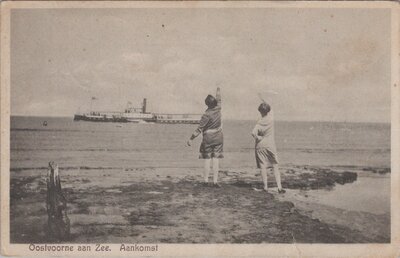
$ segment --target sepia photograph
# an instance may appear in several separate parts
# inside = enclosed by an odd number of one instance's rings
[[[393,51],[393,40],[398,38],[398,17],[391,6],[339,8],[326,6],[300,7],[260,3],[253,6],[249,2],[225,3],[158,3],[118,5],[43,3],[15,4],[2,9],[2,49],[2,75],[9,75],[2,82],[2,159],[2,186],[8,185],[2,193],[2,232],[7,234],[8,245],[24,246],[23,251],[49,255],[59,251],[103,251],[110,251],[125,255],[157,255],[162,245],[173,244],[200,244],[205,248],[211,244],[262,244],[258,247],[276,244],[398,244],[393,217],[398,211],[393,200],[393,186],[398,190],[397,159],[392,159],[398,151],[398,86],[398,68],[394,76]]]

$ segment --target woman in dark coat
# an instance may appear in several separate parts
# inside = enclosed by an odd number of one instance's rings
[[[213,172],[213,182],[215,186],[220,187],[218,183],[219,159],[223,158],[223,135],[222,130],[221,107],[221,99],[220,88],[217,88],[216,97],[209,95],[205,98],[205,103],[208,107],[201,119],[198,127],[193,133],[187,143],[191,147],[192,140],[202,133],[203,139],[200,148],[200,153],[199,158],[204,159],[205,161],[204,179],[207,184],[211,166],[212,164]]]

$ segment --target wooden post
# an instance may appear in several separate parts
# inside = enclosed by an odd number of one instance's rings
[[[65,197],[62,191],[61,184],[59,176],[59,172],[58,165],[53,161],[49,163],[47,182],[47,201],[46,205],[48,216],[48,233],[51,239],[57,241],[65,240],[69,238],[70,230],[70,222],[66,210],[67,206],[67,202]]]

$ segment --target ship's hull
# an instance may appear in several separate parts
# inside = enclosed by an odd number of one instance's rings
[[[80,121],[99,122],[112,122],[125,123],[129,121],[126,118],[122,117],[110,117],[104,116],[86,115],[81,115],[75,114],[74,117],[74,121]]]

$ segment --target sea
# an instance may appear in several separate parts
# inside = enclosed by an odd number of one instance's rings
[[[47,167],[48,161],[55,161],[62,167],[75,168],[79,167],[96,168],[199,168],[203,166],[202,161],[198,159],[198,153],[201,140],[201,136],[195,139],[192,146],[186,146],[186,142],[196,128],[196,125],[180,124],[113,123],[97,122],[73,121],[73,117],[32,117],[12,116],[10,125],[11,171],[15,171]],[[282,165],[337,166],[390,167],[390,124],[376,123],[313,122],[312,122],[275,121],[275,136],[279,159]],[[254,143],[251,133],[256,121],[246,121],[228,120],[223,122],[224,146],[224,158],[220,167],[228,169],[237,169],[255,168]],[[43,125],[46,120],[47,126]]]
[[[150,169],[165,168],[169,171],[187,169],[189,173],[201,173],[203,162],[198,157],[201,135],[196,139],[191,147],[186,146],[186,142],[196,128],[196,125],[180,124],[156,124],[114,123],[75,121],[71,118],[39,117],[11,117],[10,140],[10,171],[11,175],[31,171],[46,172],[49,160],[57,162],[62,169],[94,169],[93,171],[112,169],[136,169],[145,168]],[[308,122],[292,122],[276,121],[275,126],[275,136],[279,160],[282,166],[319,166],[352,168],[360,171],[378,168],[390,168],[390,124],[368,123]],[[383,175],[361,172],[355,183],[336,186],[333,191],[321,189],[310,192],[308,200],[343,209],[380,214],[390,214],[390,175]],[[254,143],[251,133],[256,121],[228,121],[223,121],[224,147],[224,157],[220,165],[220,170],[241,171],[255,170]],[[300,194],[302,190],[294,190]]]

